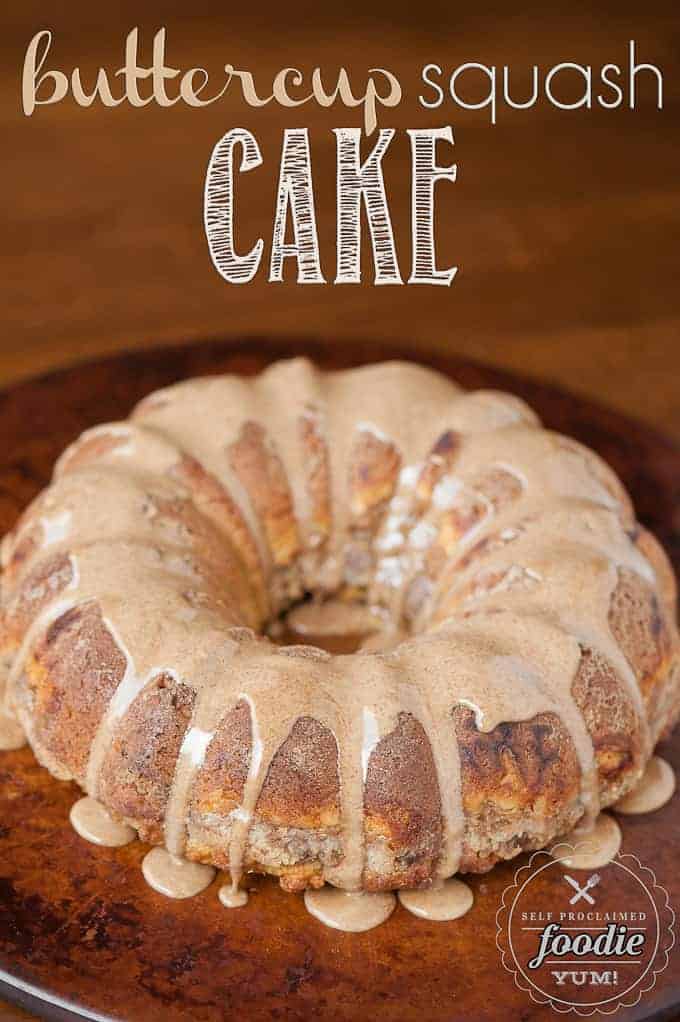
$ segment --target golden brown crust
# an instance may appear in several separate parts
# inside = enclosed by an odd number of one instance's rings
[[[304,400],[286,437],[297,436],[300,448],[293,459],[278,437],[247,416],[218,437],[210,470],[154,430],[154,416],[172,405],[164,395],[143,403],[144,425],[90,432],[65,454],[58,472],[70,475],[113,456],[121,479],[127,470],[124,453],[141,452],[131,465],[149,523],[151,566],[182,580],[173,592],[173,612],[184,625],[200,616],[229,647],[231,624],[257,628],[303,593],[303,583],[318,597],[332,590],[342,599],[378,600],[384,609],[398,604],[393,627],[429,628],[448,615],[466,619],[467,603],[511,588],[533,588],[549,581],[529,572],[512,542],[542,527],[541,505],[526,502],[526,476],[485,454],[486,465],[471,457],[465,430],[445,429],[430,448],[422,465],[378,428],[353,419],[347,469],[334,479],[323,408]],[[622,557],[603,558],[608,585],[613,562],[619,569],[609,612],[608,657],[584,641],[571,692],[593,744],[600,798],[609,805],[637,780],[650,749],[644,726],[649,722],[653,742],[678,710],[675,584],[664,553],[649,534],[633,525],[629,499],[613,473],[581,445],[546,434],[538,460],[564,457],[577,466],[575,514],[600,511]],[[584,812],[583,746],[555,711],[481,731],[468,706],[454,705],[450,721],[451,741],[459,749],[463,827],[461,870],[481,872],[522,850],[543,846],[573,825]],[[288,891],[323,884],[343,859],[343,795],[336,733],[313,717],[300,694],[300,715],[273,756],[248,824],[244,867],[276,874]],[[58,775],[84,782],[92,742],[126,669],[126,659],[98,603],[87,601],[60,615],[34,643],[13,694],[38,756]],[[436,875],[446,828],[440,794],[433,747],[422,723],[395,703],[394,729],[379,739],[364,764],[362,887],[372,890],[427,884]],[[191,670],[183,681],[166,672],[147,684],[112,728],[100,775],[100,797],[114,813],[130,821],[148,841],[161,842],[180,748],[195,715],[203,723]],[[230,840],[244,800],[258,730],[248,700],[240,698],[209,731],[205,756],[191,779],[187,818],[187,856],[228,868]],[[39,501],[19,524],[5,550],[1,652],[16,650],[32,621],[73,583],[79,536],[50,553],[38,519]],[[376,581],[379,558],[394,551],[406,552],[400,581]],[[643,716],[628,686],[634,681],[611,650],[611,637],[620,647],[642,695]],[[326,556],[337,561],[338,585],[314,577]],[[498,453],[504,454],[502,430],[518,426],[508,401],[499,422]],[[136,534],[124,541],[131,560],[146,546]],[[332,495],[340,478],[347,506],[334,508]],[[293,498],[302,492],[306,515],[298,521]],[[548,496],[563,506],[562,477]],[[643,578],[640,553],[657,575]],[[296,489],[285,467],[300,465]],[[474,422],[485,413],[478,401]],[[226,653],[220,669],[230,670]]]
[[[446,430],[437,439],[427,457],[420,472],[416,487],[416,496],[422,508],[426,508],[430,503],[435,486],[451,469],[454,464],[461,446],[461,436],[452,430]]]
[[[385,886],[384,879],[387,873],[392,887],[417,887],[431,878],[439,855],[442,840],[441,807],[436,769],[428,737],[421,723],[409,714],[401,713],[395,729],[378,743],[370,758],[364,790],[364,821],[367,858],[363,883],[368,890],[379,890]]]
[[[580,768],[570,735],[556,714],[540,714],[528,722],[502,723],[488,733],[480,732],[476,726],[473,711],[459,705],[453,715],[460,756],[463,805],[466,819],[464,849],[461,870],[465,872],[485,872],[499,859],[512,857],[520,851],[542,846],[569,826],[583,812],[578,800],[580,788]]]
[[[7,559],[3,567],[2,585],[5,592],[9,592],[12,588],[24,565],[30,562],[39,549],[41,527],[25,514],[19,520],[14,530],[5,537]]]
[[[300,539],[293,507],[293,502],[286,474],[273,442],[259,422],[248,421],[243,423],[238,438],[227,447],[230,465],[246,490],[263,526],[273,562],[278,566],[285,567],[291,564],[300,551]]]
[[[460,490],[449,510],[443,516],[439,539],[439,543],[447,560],[453,557],[461,540],[488,516],[490,508],[498,512],[506,508],[522,494],[522,485],[516,476],[500,466],[496,466],[472,480],[469,485]]]
[[[401,457],[395,445],[390,441],[377,436],[370,429],[360,429],[354,442],[350,459],[349,492],[349,503],[355,526],[361,528],[370,528],[375,526],[375,517],[381,513],[396,488],[401,462]]]
[[[298,719],[273,759],[257,803],[256,812],[261,819],[275,826],[314,828],[337,826],[340,814],[337,745],[332,733],[313,718],[304,716]]]
[[[249,768],[252,737],[251,730],[250,712],[246,700],[242,700],[225,714],[208,748],[204,762],[195,778],[190,813],[197,816],[209,815],[227,818],[229,813],[240,804]]]
[[[641,775],[644,762],[644,740],[641,721],[624,684],[601,654],[588,648],[583,648],[577,674],[572,687],[572,692],[592,740],[598,770],[601,798],[604,805],[612,804],[618,798],[621,791]]]
[[[190,488],[194,505],[201,515],[214,524],[219,531],[228,538],[230,546],[229,561],[243,564],[243,575],[247,574],[252,595],[253,609],[245,615],[247,621],[255,627],[259,627],[269,611],[269,606],[263,568],[256,544],[235,502],[214,476],[206,471],[196,459],[184,455],[170,470],[170,475]]]
[[[102,764],[99,797],[116,814],[124,819],[133,820],[141,838],[152,843],[162,842],[165,813],[170,795],[177,759],[184,736],[190,721],[196,695],[188,686],[164,673],[154,678],[132,704],[116,730],[109,750]]]
[[[21,718],[29,727],[29,733],[37,751],[60,765],[61,775],[71,777],[83,786],[91,747],[103,714],[125,673],[126,661],[104,623],[99,609],[94,603],[69,609],[51,624],[29,662],[19,689]]]
[[[323,432],[318,410],[311,405],[299,419],[299,429],[306,462],[306,490],[309,503],[309,512],[307,521],[308,545],[314,550],[323,545],[329,537],[332,525],[331,482],[328,448]]]
[[[658,730],[666,723],[659,719],[663,709],[664,691],[673,662],[679,654],[674,649],[667,609],[662,603],[655,589],[635,572],[621,568],[618,573],[618,582],[612,597],[609,616],[610,629],[634,673],[645,703],[647,715],[654,735],[658,738]]]
[[[211,519],[201,512],[193,502],[183,497],[170,498],[149,498],[144,512],[152,518],[159,537],[159,556],[163,559],[164,545],[161,540],[169,541],[174,549],[171,555],[172,562],[200,576],[202,590],[208,595],[212,605],[221,608],[231,623],[248,627],[257,627],[261,617],[252,582],[241,559],[231,544],[226,543]],[[191,582],[188,578],[186,593],[187,601],[191,602]]]
[[[348,500],[351,519],[344,554],[344,577],[349,586],[349,598],[355,598],[367,589],[374,575],[375,560],[373,542],[390,500],[396,490],[401,462],[400,454],[393,443],[377,435],[368,428],[359,428],[351,452],[348,485]]]
[[[432,554],[436,556],[436,546],[441,547],[442,555],[439,559],[441,564],[453,557],[462,538],[482,522],[487,513],[487,503],[480,493],[469,488],[462,488],[451,503],[450,507],[442,514],[437,545],[433,547]]]
[[[22,579],[20,588],[3,609],[3,643],[5,647],[18,645],[22,636],[40,612],[73,582],[73,568],[70,557],[65,553],[56,553],[46,557],[33,566],[26,577]]]

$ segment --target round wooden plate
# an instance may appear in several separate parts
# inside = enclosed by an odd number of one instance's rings
[[[0,758],[0,994],[47,1018],[100,1017],[150,1022],[286,1019],[380,1020],[539,1019],[555,1017],[550,1009],[533,1003],[502,967],[496,944],[496,914],[504,887],[511,883],[517,863],[499,866],[486,876],[473,878],[475,909],[453,924],[429,924],[398,908],[387,924],[366,934],[346,935],[323,927],[305,912],[301,897],[283,893],[270,879],[253,880],[249,908],[227,912],[219,905],[214,885],[196,899],[171,903],[146,887],[139,867],[146,849],[138,842],[119,850],[98,849],[80,840],[68,824],[68,809],[77,796],[76,787],[53,780],[26,749]],[[84,365],[16,386],[0,396],[0,533],[9,528],[28,501],[48,482],[55,457],[81,430],[99,422],[124,417],[136,401],[150,391],[184,377],[215,372],[253,373],[275,358],[306,353],[328,368],[409,355],[408,349],[344,342],[335,346],[255,339],[135,353]],[[632,492],[641,520],[659,536],[680,570],[680,449],[655,431],[585,400],[503,372],[451,358],[430,361],[467,387],[495,387],[514,391],[530,402],[549,426],[572,435],[601,452]],[[669,891],[671,904],[680,905],[680,794],[653,816],[623,818],[624,851],[634,852]],[[656,985],[637,1006],[616,1016],[628,1019],[672,1018],[680,1004],[680,957],[676,948]],[[661,751],[680,770],[679,735]]]

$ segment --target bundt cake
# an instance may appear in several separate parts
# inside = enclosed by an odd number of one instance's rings
[[[185,858],[227,869],[236,880],[246,870],[275,874],[288,891],[329,884],[348,890],[413,889],[460,872],[479,872],[526,849],[540,848],[632,789],[679,708],[680,680],[674,580],[666,557],[652,536],[638,525],[623,485],[598,456],[568,438],[546,431],[522,400],[492,391],[464,392],[443,376],[416,365],[393,362],[327,374],[298,359],[275,364],[257,378],[211,377],[183,382],[150,395],[125,422],[91,428],[60,457],[51,485],[34,501],[2,544],[1,648],[7,713],[17,718],[38,758],[57,778],[72,779],[148,842]],[[325,628],[359,633],[354,651],[337,655],[306,643],[284,645],[281,636],[292,614],[303,631],[306,611]]]

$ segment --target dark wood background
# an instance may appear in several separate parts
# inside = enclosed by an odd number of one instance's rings
[[[677,2],[562,4],[465,3],[437,0],[424,4],[315,3],[240,5],[197,0],[101,3],[27,0],[4,5],[0,17],[0,173],[5,209],[0,237],[0,385],[99,354],[220,335],[328,336],[333,345],[355,337],[407,340],[418,351],[466,355],[564,385],[680,437],[680,144],[680,16]],[[217,77],[224,62],[253,70],[260,93],[269,93],[272,75],[283,66],[347,68],[358,88],[370,66],[386,66],[400,77],[405,95],[401,108],[383,113],[382,124],[401,128],[384,162],[402,271],[409,272],[409,151],[405,127],[454,124],[459,181],[438,190],[438,248],[440,264],[461,266],[452,288],[272,285],[263,278],[241,288],[224,284],[210,264],[202,226],[202,193],[206,166],[213,144],[229,128],[243,124],[256,134],[266,163],[239,183],[238,236],[244,245],[261,234],[269,251],[282,127],[306,124],[310,129],[324,273],[332,280],[335,260],[334,126],[361,124],[358,111],[246,107],[235,91],[210,108],[81,109],[68,100],[24,118],[20,108],[20,75],[26,44],[43,27],[54,31],[51,65],[68,71],[77,64],[90,79],[100,64],[115,70],[122,62],[124,35],[137,24],[147,55],[154,30],[167,26],[167,62],[182,69],[201,64]],[[638,43],[639,58],[661,65],[665,78],[665,110],[657,112],[650,80],[640,79],[637,111],[500,111],[498,125],[488,125],[488,112],[464,112],[447,105],[431,113],[418,105],[419,70],[428,61],[452,68],[466,59],[511,65],[519,92],[532,63],[545,67],[562,60],[624,63],[630,38]],[[364,251],[366,280],[373,270]]]
[[[1,314],[0,383],[100,353],[227,333],[327,334],[336,343],[356,335],[411,340],[415,348],[463,354],[556,381],[680,435],[678,269],[680,250],[680,16],[677,2],[474,3],[440,0],[419,4],[309,3],[252,5],[194,0],[100,3],[89,0],[28,0],[3,6],[0,31],[1,175],[6,210],[0,240]],[[283,126],[310,125],[324,272],[332,280],[335,266],[334,126],[361,124],[359,111],[247,107],[235,91],[208,108],[79,108],[69,99],[24,118],[20,108],[20,74],[26,45],[36,30],[53,30],[52,67],[81,67],[86,84],[98,66],[120,67],[125,34],[138,24],[147,56],[155,29],[167,26],[167,62],[183,69],[199,64],[218,76],[225,61],[254,71],[260,94],[269,94],[273,72],[288,65],[334,71],[344,64],[358,86],[371,66],[386,66],[399,76],[404,89],[403,104],[383,115],[383,123],[397,127],[454,124],[459,181],[439,186],[438,248],[441,265],[460,265],[453,287],[298,286],[257,281],[239,288],[225,284],[210,263],[202,225],[202,188],[212,146],[226,130],[241,124],[256,133],[266,163],[239,181],[238,233],[243,246],[261,235],[269,249]],[[497,126],[488,125],[488,112],[464,112],[448,105],[430,113],[418,104],[420,68],[429,61],[451,68],[468,59],[512,66],[515,95],[528,85],[527,70],[532,64],[625,62],[630,38],[638,43],[639,59],[659,64],[665,75],[665,109],[656,111],[654,82],[640,77],[638,110],[500,111]],[[401,129],[384,161],[403,271],[409,269],[409,149]]]

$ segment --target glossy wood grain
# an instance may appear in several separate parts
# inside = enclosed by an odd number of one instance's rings
[[[680,438],[680,316],[677,267],[680,250],[680,148],[676,139],[680,108],[680,19],[677,2],[661,0],[563,4],[376,3],[236,5],[209,0],[103,4],[28,0],[5,6],[0,44],[0,128],[4,145],[0,179],[7,200],[0,237],[0,383],[106,352],[176,343],[212,335],[272,334],[328,337],[333,346],[363,336],[368,357],[375,338],[401,339],[423,353],[457,354],[512,368],[599,399]],[[358,91],[369,67],[386,66],[400,77],[405,95],[399,108],[385,112],[381,122],[399,129],[384,164],[403,275],[408,274],[410,255],[409,193],[410,177],[407,127],[454,125],[458,182],[437,186],[439,263],[461,267],[452,287],[373,287],[369,250],[364,250],[364,285],[300,287],[257,280],[241,287],[225,285],[210,263],[202,222],[203,181],[212,147],[224,132],[237,125],[251,128],[260,143],[265,164],[238,181],[237,236],[243,248],[262,236],[268,257],[283,127],[304,124],[310,129],[323,268],[329,281],[335,274],[335,126],[362,124],[361,112],[339,108],[248,108],[234,91],[207,108],[77,108],[72,101],[41,108],[29,120],[20,113],[18,83],[25,48],[35,30],[53,29],[52,65],[68,70],[77,64],[89,83],[100,64],[112,70],[121,65],[124,36],[136,24],[140,27],[142,53],[148,57],[153,31],[166,25],[168,63],[182,69],[201,64],[218,80],[225,61],[253,71],[261,94],[269,93],[273,72],[294,63],[307,75],[319,64],[329,76],[345,65]],[[420,106],[420,68],[430,61],[449,69],[468,59],[511,65],[518,95],[534,62],[545,68],[561,60],[622,63],[632,37],[642,59],[659,64],[665,73],[664,111],[655,110],[655,86],[640,78],[637,109],[561,111],[543,107],[505,112],[490,126],[487,112]]]

